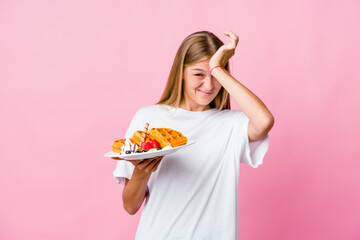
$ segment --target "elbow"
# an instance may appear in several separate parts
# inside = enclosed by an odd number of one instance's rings
[[[132,207],[134,206],[129,206],[129,205],[124,203],[123,206],[126,212],[130,214],[131,215],[132,215],[136,214],[139,209],[140,208]]]
[[[270,114],[269,116],[265,117],[264,117],[262,122],[261,127],[258,128],[258,131],[259,135],[264,136],[266,136],[272,128],[274,125],[275,120],[274,119],[273,115]]]
[[[134,211],[130,210],[125,210],[131,215],[135,215],[137,212],[137,210]]]
[[[273,115],[271,113],[270,116],[268,116],[264,122],[264,127],[266,130],[266,132],[269,132],[272,128],[274,126],[275,120]]]
[[[145,196],[138,196],[138,194],[134,193],[131,192],[131,188],[130,191],[127,185],[125,185],[122,196],[123,203],[123,207],[128,214],[132,215],[136,214],[141,207],[143,202],[146,197],[146,193]]]

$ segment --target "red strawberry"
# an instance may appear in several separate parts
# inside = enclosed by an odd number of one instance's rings
[[[159,149],[160,147],[160,146],[157,140],[154,139],[151,144],[152,144],[153,148],[155,148]]]
[[[146,141],[144,145],[143,149],[147,151],[152,148],[153,148],[153,145],[148,141]]]
[[[144,149],[145,143],[146,142],[141,142],[140,145],[140,149]]]

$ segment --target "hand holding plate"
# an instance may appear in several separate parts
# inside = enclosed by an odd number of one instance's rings
[[[135,160],[128,161],[130,162],[134,165],[136,170],[140,172],[151,173],[157,170],[158,167],[160,163],[164,156],[159,156],[157,157],[145,159]]]

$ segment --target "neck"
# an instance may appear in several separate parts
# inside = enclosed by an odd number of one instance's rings
[[[188,102],[184,101],[181,102],[179,107],[186,110],[191,111],[203,111],[211,109],[209,105],[198,105],[192,104]]]

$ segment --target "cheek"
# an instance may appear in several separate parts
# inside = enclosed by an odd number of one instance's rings
[[[194,81],[189,81],[189,78],[188,81],[183,82],[185,83],[185,89],[184,89],[187,95],[191,97],[195,97],[196,93],[196,84],[194,84]]]
[[[188,88],[187,86],[188,91],[194,92],[198,88],[201,86],[201,81],[197,79],[190,79],[187,83]]]
[[[220,90],[222,86],[221,85],[218,81],[215,81],[214,86],[216,92],[218,93]]]

